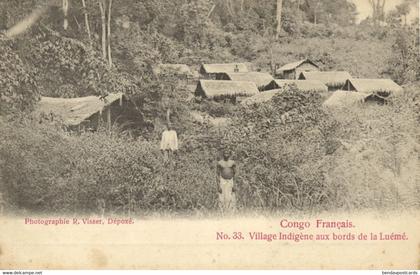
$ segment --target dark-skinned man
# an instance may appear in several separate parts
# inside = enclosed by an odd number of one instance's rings
[[[226,150],[224,150],[223,155],[223,159],[218,161],[217,166],[217,177],[219,196],[220,205],[223,210],[231,210],[235,208],[236,198],[235,193],[234,182],[234,178],[236,171],[236,165],[235,161],[231,159],[230,153]]]

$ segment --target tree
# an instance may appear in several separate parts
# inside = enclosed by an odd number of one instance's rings
[[[32,72],[27,70],[21,59],[13,50],[13,41],[2,40],[0,39],[0,71],[2,72],[2,76],[0,80],[0,115],[15,114],[21,112],[28,112],[32,110],[34,105],[39,100],[40,95],[36,81]]]
[[[315,24],[321,23],[326,24],[335,23],[341,26],[346,26],[354,24],[356,20],[357,10],[355,4],[348,0],[305,0],[302,5],[299,6],[306,15],[307,18]]]
[[[407,25],[407,15],[409,14],[410,10],[410,3],[408,2],[404,2],[399,5],[396,6],[396,10],[398,15],[404,17],[404,25]]]
[[[112,0],[109,0],[108,5],[108,13],[107,30],[107,43],[108,59],[108,63],[110,67],[112,67],[112,63],[111,46],[111,26],[110,28],[111,22],[111,16],[112,4]]]
[[[312,18],[313,23],[316,24],[317,24],[318,20],[318,14],[322,4],[321,0],[306,0],[306,5],[308,8],[309,19],[310,18]]]
[[[372,18],[374,23],[377,24],[378,24],[379,21],[383,21],[385,18],[385,9],[384,11],[386,0],[369,0],[372,10]]]
[[[101,22],[102,32],[101,39],[102,43],[101,44],[102,52],[102,56],[105,61],[107,57],[107,48],[106,29],[106,16],[105,12],[106,6],[106,0],[99,0],[98,3],[100,11],[101,18]]]
[[[416,45],[417,40],[415,33],[405,30],[397,29],[396,31],[395,40],[392,46],[393,51],[393,55],[389,57],[388,62],[388,72],[397,83],[401,84],[405,84],[413,81],[420,80],[420,73],[419,68],[420,60],[420,56],[417,51],[418,45]]]
[[[64,14],[63,29],[66,30],[67,30],[68,26],[68,18],[67,18],[69,6],[69,0],[63,0],[63,16]]]
[[[281,33],[282,29],[282,8],[283,0],[277,0],[276,13],[276,19],[277,23],[276,32],[276,39],[278,39]]]
[[[85,0],[81,0],[82,2],[83,11],[85,24],[86,31],[88,36],[89,42],[91,42],[91,35],[89,19],[88,10],[87,11]]]
[[[322,16],[321,20],[325,23],[336,23],[341,26],[345,26],[352,25],[356,22],[357,9],[354,3],[350,1],[346,0],[323,0],[322,3]]]
[[[111,45],[110,47],[111,41],[111,27],[110,29],[111,20],[112,0],[98,0],[98,3],[100,11],[101,18],[102,36],[101,40],[102,42],[102,55],[104,59],[108,61],[108,65],[112,68],[112,64]]]

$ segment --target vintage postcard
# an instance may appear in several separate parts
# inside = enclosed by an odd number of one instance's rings
[[[414,275],[420,267],[420,70],[419,0],[166,0],[0,0],[0,270],[107,269],[363,269],[385,270],[401,270]]]

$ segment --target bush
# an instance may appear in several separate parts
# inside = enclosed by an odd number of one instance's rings
[[[107,203],[107,209],[116,212],[126,211],[131,199],[135,201],[135,208],[143,212],[160,210],[175,211],[202,209],[212,209],[215,201],[215,191],[213,165],[208,165],[209,160],[208,155],[203,154],[181,153],[177,162],[169,165],[164,164],[157,143],[140,140],[136,141],[118,137],[109,136],[105,133],[86,133],[79,136],[73,136],[48,126],[27,123],[2,124],[0,150],[2,189],[10,205],[16,209],[24,209],[43,212],[47,211],[55,213],[92,212],[97,211],[97,198],[104,198]]]
[[[332,193],[328,186],[325,186],[323,164],[324,158],[329,152],[328,147],[334,135],[336,126],[334,120],[327,116],[320,107],[322,100],[318,93],[301,93],[293,87],[274,97],[269,103],[250,107],[245,107],[237,112],[236,123],[225,135],[225,144],[232,146],[239,163],[240,201],[243,206],[252,208],[277,209],[293,208],[302,209],[318,209],[328,208],[332,198]]]
[[[216,163],[222,149],[230,149],[237,163],[238,173],[236,179],[239,208],[246,210],[255,209],[273,210],[294,209],[305,211],[318,211],[336,209],[365,209],[395,207],[418,207],[419,186],[416,181],[417,159],[419,149],[417,128],[418,120],[418,93],[416,88],[394,99],[387,106],[367,105],[342,111],[328,111],[323,109],[321,96],[316,93],[303,93],[290,86],[267,103],[253,106],[237,106],[228,113],[231,120],[229,127],[210,127],[205,124],[186,127],[180,135],[180,151],[165,164],[158,147],[159,137],[135,140],[126,138],[115,133],[109,135],[102,131],[72,135],[50,125],[36,124],[27,121],[11,123],[0,122],[0,189],[8,200],[9,207],[20,210],[45,211],[57,213],[97,212],[97,198],[104,198],[109,212],[125,212],[131,207],[139,214],[159,212],[187,213],[211,211],[217,209],[217,194]]]
[[[332,115],[340,122],[340,128],[337,137],[342,145],[333,157],[326,181],[340,186],[340,194],[337,194],[337,202],[341,202],[343,207],[347,209],[363,209],[367,208],[390,209],[412,207],[419,207],[420,188],[418,184],[418,153],[420,149],[418,139],[418,111],[419,92],[406,90],[404,94],[396,97],[386,105],[365,105],[333,111]]]
[[[210,116],[215,117],[224,117],[232,115],[232,114],[237,107],[234,104],[230,103],[217,102],[213,100],[210,100],[204,99],[199,103],[201,104],[197,104],[197,107],[200,111],[208,113]]]
[[[12,42],[5,40],[0,40],[0,71],[2,74],[0,81],[0,116],[2,115],[15,114],[19,112],[28,112],[32,110],[35,103],[39,100],[40,96],[37,84],[35,80],[34,74],[28,71],[21,59],[14,51]]]

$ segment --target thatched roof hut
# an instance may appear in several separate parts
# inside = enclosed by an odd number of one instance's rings
[[[362,93],[386,93],[388,94],[402,92],[403,88],[390,79],[359,79],[353,78],[355,79],[348,79],[343,86],[342,90],[350,91],[354,91]]]
[[[238,96],[251,96],[259,93],[257,86],[253,82],[245,81],[240,81],[218,80],[200,80],[198,84],[195,92],[196,96],[201,96],[207,98],[235,98]]]
[[[198,77],[198,73],[197,72],[193,72],[188,65],[184,64],[160,64],[153,66],[153,73],[158,76],[163,74],[167,74],[171,73],[177,75],[184,76],[190,78]]]
[[[369,95],[367,95],[363,93],[358,93],[347,91],[338,90],[331,94],[331,95],[325,102],[324,100],[323,106],[336,108],[347,107],[355,105],[364,102],[365,98]]]
[[[96,96],[91,96],[75,98],[63,98],[41,97],[41,99],[38,103],[34,112],[34,115],[41,118],[47,116],[54,116],[65,125],[70,127],[77,126],[87,121],[90,122],[94,120],[95,125],[102,116],[102,112],[106,110],[108,118],[111,119],[111,106],[117,104],[120,108],[123,104],[124,96],[122,93],[116,93],[114,94],[110,94],[103,98]]]
[[[273,89],[275,90],[264,91],[252,96],[245,99],[240,103],[243,105],[248,105],[259,104],[264,103],[272,99],[273,96],[282,92],[284,90],[280,89]]]
[[[284,88],[287,85],[295,84],[299,91],[306,92],[310,91],[321,92],[327,92],[328,90],[327,86],[325,85],[321,82],[317,80],[284,80],[276,79],[272,81],[265,87],[264,91],[265,90],[268,90]]]
[[[348,91],[356,92],[360,94],[365,94],[364,102],[372,101],[377,103],[384,104],[389,96],[403,91],[402,87],[400,86],[390,79],[348,79],[341,89]]]
[[[301,72],[310,71],[319,71],[319,66],[310,60],[308,59],[303,59],[298,61],[286,64],[276,70],[276,76],[278,76],[285,79],[294,79],[298,78]]]
[[[320,81],[327,86],[329,90],[336,90],[341,88],[345,83],[348,79],[351,79],[351,75],[348,72],[344,71],[332,71],[320,72],[316,72],[312,71],[314,72],[301,72],[298,79],[303,80],[318,80]]]
[[[211,78],[215,78],[218,74],[225,73],[243,72],[247,72],[249,71],[247,65],[244,63],[225,63],[221,64],[202,64],[200,67],[199,71],[203,76]]]
[[[273,80],[273,78],[269,73],[257,72],[246,72],[238,73],[226,72],[228,73],[223,73],[217,78],[220,80],[244,81],[250,81],[255,83],[260,90],[261,90]]]

